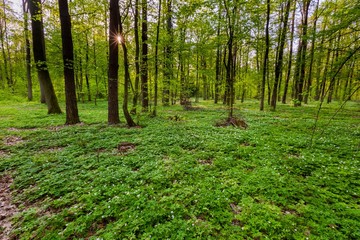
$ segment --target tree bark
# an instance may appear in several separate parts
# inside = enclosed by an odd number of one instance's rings
[[[139,0],[135,0],[135,9],[134,24],[134,28],[135,48],[135,83],[133,100],[131,113],[136,115],[137,100],[138,102],[139,94],[139,88],[140,68],[140,52],[139,33]]]
[[[68,4],[67,0],[58,0],[60,16],[61,27],[62,45],[64,67],[65,87],[66,109],[66,124],[75,124],[80,122],[77,105],[76,96],[75,82],[74,77],[74,66],[73,45],[71,29],[71,19],[69,13]]]
[[[129,66],[128,55],[127,50],[126,41],[124,36],[122,23],[120,13],[118,12],[119,25],[120,33],[121,45],[123,50],[124,62],[124,68],[125,72],[124,73],[125,77],[124,82],[124,95],[123,104],[122,106],[125,119],[129,127],[133,127],[137,126],[135,122],[133,120],[128,110],[128,104],[129,86],[131,79],[130,80]]]
[[[286,4],[285,14],[284,17],[283,22],[283,26],[281,31],[279,44],[278,51],[278,56],[275,67],[275,76],[273,90],[271,101],[271,108],[274,112],[275,111],[277,102],[277,98],[279,81],[282,71],[283,59],[284,48],[286,39],[287,31],[287,27],[289,14],[291,2],[291,0],[288,0]]]
[[[316,5],[315,14],[315,18],[314,18],[311,41],[310,59],[308,75],[306,86],[306,93],[304,97],[304,103],[307,104],[308,104],[308,100],[311,93],[312,80],[312,76],[314,59],[315,47],[316,38],[316,34],[318,15],[317,17],[319,5],[319,0],[318,0]]]
[[[170,84],[173,77],[173,53],[172,51],[173,37],[172,10],[172,0],[167,0],[166,3],[167,8],[166,17],[166,28],[168,39],[166,43],[164,57],[164,70],[163,91],[163,104],[167,107],[170,103]]]
[[[284,91],[282,99],[282,103],[285,104],[286,104],[287,96],[288,89],[290,80],[292,64],[293,47],[293,43],[295,26],[295,20],[296,4],[296,0],[293,8],[292,17],[291,31],[290,38],[290,46],[288,64],[286,78],[284,87]]]
[[[31,101],[33,100],[32,79],[31,72],[31,47],[29,37],[28,18],[28,8],[26,5],[27,1],[26,0],[22,0],[23,11],[24,17],[24,26],[25,44],[25,48],[26,70],[27,86],[28,100]]]
[[[161,8],[162,2],[163,1],[159,0],[158,15],[156,31],[156,35],[155,52],[155,70],[154,89],[154,107],[152,115],[155,116],[157,115],[157,111],[158,93],[158,56],[159,38],[160,29],[161,17]]]
[[[147,44],[148,38],[147,33],[148,29],[147,18],[147,0],[142,0],[142,43],[141,74],[141,85],[142,107],[142,111],[144,112],[148,111],[149,100],[148,99],[148,42]]]
[[[263,70],[261,88],[261,94],[260,107],[260,111],[263,111],[264,109],[265,92],[265,88],[267,72],[268,60],[270,44],[269,33],[270,12],[270,0],[267,0],[267,12],[265,32],[265,46],[266,44],[265,50],[263,66]]]
[[[30,0],[29,3],[30,12],[32,17],[31,23],[32,27],[33,49],[34,58],[37,70],[39,82],[43,89],[48,110],[48,114],[57,114],[61,112],[58,102],[49,73],[47,66],[46,60],[45,45],[44,32],[42,19],[41,0]]]
[[[119,15],[120,17],[119,8],[119,4],[118,0],[110,0],[110,12],[109,35],[109,56],[108,79],[108,124],[111,125],[120,123],[119,114],[118,91],[118,41],[119,34],[118,30],[119,24]]]
[[[294,106],[301,106],[301,104],[303,100],[303,89],[305,74],[306,61],[307,41],[308,16],[309,8],[311,1],[312,0],[303,0],[302,7],[302,13],[303,19],[302,17],[301,32],[301,36],[299,46],[299,50],[297,60],[297,64],[298,72],[296,71],[295,77],[297,77],[297,79],[295,89],[295,93],[294,98],[295,96]]]

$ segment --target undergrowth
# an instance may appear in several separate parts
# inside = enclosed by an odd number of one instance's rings
[[[360,239],[360,123],[359,103],[351,102],[328,124],[339,104],[326,105],[322,111],[312,147],[310,143],[317,105],[312,105],[296,108],[286,105],[279,105],[277,112],[259,112],[257,103],[251,102],[236,105],[235,113],[245,119],[248,126],[247,130],[231,127],[215,128],[214,123],[227,118],[227,108],[207,102],[194,105],[199,111],[185,111],[179,106],[160,108],[158,117],[150,118],[144,114],[137,117],[141,128],[126,128],[124,123],[113,128],[106,125],[106,102],[79,105],[80,117],[83,123],[75,126],[64,126],[65,115],[46,115],[45,106],[35,103],[0,103],[0,152],[0,172],[13,175],[13,200],[22,212],[13,218],[14,228],[11,237],[20,239],[194,239]],[[118,145],[125,142],[133,144],[129,151],[119,151]],[[10,136],[21,141],[8,144]]]

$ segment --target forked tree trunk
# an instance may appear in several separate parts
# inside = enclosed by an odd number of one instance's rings
[[[137,126],[135,122],[133,120],[128,110],[128,103],[129,87],[131,79],[130,80],[129,65],[128,56],[126,42],[125,37],[123,32],[123,28],[120,13],[118,10],[119,27],[120,33],[121,47],[122,45],[124,60],[123,58],[124,66],[124,73],[125,77],[124,82],[124,93],[123,106],[122,106],[125,119],[129,127],[133,127]]]
[[[75,124],[80,122],[77,105],[76,96],[75,82],[74,77],[74,66],[73,45],[71,29],[71,19],[69,13],[68,4],[67,0],[58,0],[60,16],[63,54],[65,85],[66,110],[66,124]]]
[[[41,0],[30,0],[29,3],[30,12],[32,17],[31,23],[32,27],[33,49],[34,58],[37,70],[38,76],[39,81],[45,96],[46,103],[48,108],[48,114],[57,114],[61,112],[55,92],[50,77],[47,66],[46,59],[45,47],[44,32],[42,19]]]

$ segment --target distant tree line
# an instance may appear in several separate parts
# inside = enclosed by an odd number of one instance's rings
[[[155,115],[158,104],[169,105],[179,103],[184,106],[191,104],[190,98],[209,100],[228,105],[231,117],[234,102],[252,98],[258,99],[260,110],[264,110],[267,103],[274,112],[278,103],[284,104],[291,101],[295,107],[313,101],[345,101],[359,98],[360,76],[359,66],[360,34],[360,5],[358,1],[331,0],[278,0],[274,1],[244,0],[187,0],[183,1],[165,0],[88,1],[82,0],[46,0],[22,0],[22,13],[8,0],[2,0],[0,10],[0,92],[27,96],[28,100],[39,99],[48,106],[48,113],[61,113],[57,98],[66,101],[67,124],[79,123],[77,102],[94,101],[105,97],[108,101],[108,124],[120,123],[119,102],[121,102],[123,114],[129,126],[136,126],[131,116],[140,110]]]

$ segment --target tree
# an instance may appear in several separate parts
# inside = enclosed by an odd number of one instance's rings
[[[34,60],[36,65],[40,86],[43,90],[48,110],[48,114],[56,114],[61,112],[50,76],[47,65],[46,59],[45,44],[43,24],[42,17],[41,0],[29,0],[29,7],[31,15],[32,36],[33,42],[33,50]]]
[[[120,15],[119,10],[119,4],[118,0],[110,0],[110,7],[109,38],[109,55],[108,78],[108,124],[113,125],[111,124],[116,124],[120,123],[119,115],[118,96],[118,67],[119,69],[118,60],[118,41],[119,33],[118,29],[119,25],[119,19]]]
[[[270,41],[269,38],[269,32],[270,12],[270,0],[267,0],[267,9],[265,33],[265,51],[263,65],[262,79],[261,86],[261,93],[260,106],[260,110],[262,111],[264,110],[265,90],[265,85],[266,81],[269,56]]]
[[[142,35],[141,33],[142,39],[142,46],[141,67],[141,85],[142,107],[142,111],[147,112],[149,103],[148,98],[148,42],[147,44],[148,38],[147,34],[148,29],[147,16],[147,0],[142,0]]]
[[[155,116],[157,115],[157,111],[158,95],[158,64],[158,57],[159,39],[160,32],[161,14],[161,6],[162,2],[163,1],[159,0],[158,13],[157,18],[156,33],[155,52],[155,59],[154,63],[155,67],[154,92],[154,106],[153,110],[152,115]]]
[[[164,67],[163,94],[163,103],[165,106],[169,105],[170,101],[170,83],[173,77],[173,46],[172,48],[173,40],[173,31],[172,14],[173,16],[172,9],[172,0],[166,0],[166,30],[167,34],[166,38],[166,45],[164,51]]]
[[[135,4],[134,25],[134,30],[135,50],[135,83],[133,101],[133,106],[131,112],[136,115],[136,108],[139,95],[139,87],[140,67],[140,52],[139,33],[139,0],[135,0]]]
[[[24,17],[23,16],[24,26],[25,45],[26,65],[26,70],[27,84],[28,96],[28,100],[31,101],[33,100],[32,78],[31,73],[31,47],[29,38],[28,19],[28,11],[27,0],[22,0],[23,13]]]
[[[133,127],[137,126],[135,122],[133,120],[128,110],[128,97],[129,85],[131,81],[130,78],[129,65],[128,56],[128,52],[126,44],[126,40],[124,35],[123,26],[120,13],[119,11],[119,18],[118,16],[119,22],[119,31],[120,29],[119,35],[119,39],[123,50],[124,60],[123,58],[124,68],[124,96],[123,107],[123,111],[127,124],[129,127]]]
[[[272,95],[271,102],[271,109],[274,110],[276,109],[276,105],[278,96],[278,91],[280,75],[282,74],[283,58],[284,49],[286,38],[287,32],[287,28],[289,13],[290,12],[291,0],[287,0],[285,10],[282,29],[278,30],[280,31],[280,38],[278,49],[278,53],[277,60],[275,66],[275,76]]]
[[[299,40],[298,50],[297,54],[297,58],[295,74],[295,91],[294,96],[295,100],[294,102],[294,106],[301,106],[301,102],[303,101],[303,89],[305,76],[306,58],[307,47],[308,39],[307,33],[308,25],[308,16],[311,0],[303,0],[301,4],[302,8],[301,9],[302,16],[301,27],[301,36]]]
[[[58,0],[60,16],[63,54],[64,69],[65,87],[66,109],[66,124],[75,124],[80,122],[77,105],[76,96],[75,82],[74,77],[74,66],[73,45],[71,29],[71,19],[69,13],[68,4],[67,0]]]
[[[8,26],[7,5],[5,1],[6,0],[2,0],[2,11],[3,13],[1,17],[0,34],[2,54],[4,62],[4,73],[7,84],[10,90],[14,91],[13,86],[14,82],[12,74],[11,51],[10,53],[10,50],[9,45]]]
[[[282,99],[282,103],[285,104],[286,104],[288,89],[290,80],[292,64],[293,56],[293,46],[294,38],[295,24],[296,0],[295,2],[292,13],[292,20],[290,38],[290,44],[288,58],[287,70],[285,83],[283,96]]]

